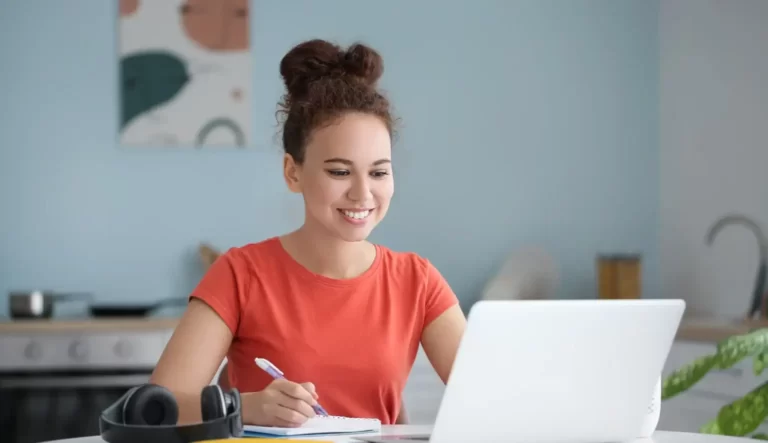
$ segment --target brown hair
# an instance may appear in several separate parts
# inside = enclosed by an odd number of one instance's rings
[[[383,59],[377,51],[361,43],[354,44],[345,50],[325,40],[316,39],[301,43],[291,49],[281,60],[280,70],[287,92],[282,99],[279,112],[285,115],[283,130],[283,146],[286,153],[291,155],[296,163],[302,164],[305,148],[312,131],[323,125],[332,123],[344,114],[350,112],[359,112],[378,116],[392,135],[394,125],[389,102],[377,89],[376,85],[383,72]]]

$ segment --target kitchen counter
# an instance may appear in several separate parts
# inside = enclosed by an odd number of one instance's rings
[[[115,331],[124,330],[138,331],[167,330],[174,329],[179,319],[172,317],[147,317],[145,318],[116,318],[70,319],[12,320],[0,322],[0,334],[11,333],[42,332],[41,333],[53,332],[76,331],[105,330]]]
[[[175,317],[148,317],[146,318],[110,318],[88,319],[56,319],[34,320],[11,320],[0,322],[0,333],[41,332],[104,330],[130,330],[134,331],[163,330],[174,329],[179,319]],[[751,321],[737,320],[728,321],[723,319],[703,318],[685,318],[681,324],[676,339],[681,340],[703,342],[718,342],[732,335],[743,334],[752,330],[768,326],[768,319]]]
[[[735,319],[730,321],[718,318],[710,318],[702,317],[700,318],[688,318],[684,319],[680,327],[676,339],[680,340],[715,343],[734,335],[744,334],[757,329],[768,327],[768,319],[754,320]]]

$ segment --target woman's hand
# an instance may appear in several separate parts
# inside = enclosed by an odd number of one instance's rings
[[[297,427],[316,415],[312,407],[317,404],[317,396],[313,383],[296,383],[283,379],[276,379],[262,391],[250,393],[245,393],[241,396],[243,419],[244,424],[266,426]]]

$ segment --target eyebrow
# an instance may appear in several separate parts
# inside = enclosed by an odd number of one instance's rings
[[[332,159],[328,159],[323,163],[339,163],[351,166],[353,165],[353,162],[347,159],[339,158],[330,158]],[[379,165],[391,163],[390,159],[384,159],[380,159],[372,163],[373,166],[377,166]]]

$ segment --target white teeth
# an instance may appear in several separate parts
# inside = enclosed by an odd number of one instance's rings
[[[370,210],[363,211],[359,212],[348,211],[346,210],[342,210],[343,214],[347,216],[348,217],[356,219],[363,219],[367,217],[370,213]]]

